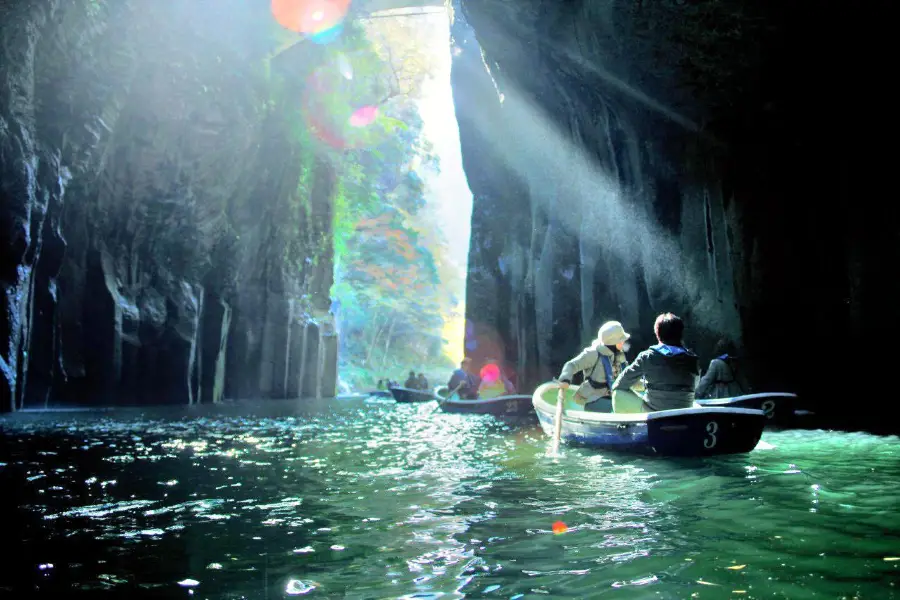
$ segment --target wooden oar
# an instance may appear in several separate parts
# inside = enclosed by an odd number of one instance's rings
[[[567,390],[560,385],[558,393],[554,421],[554,429],[551,450],[554,455],[558,453],[561,437],[563,409]]]
[[[435,412],[441,406],[443,402],[447,401],[454,394],[467,382],[463,381],[458,384],[454,389],[447,394],[446,398],[441,398],[440,395],[436,394],[438,400],[438,404],[432,412]]]
[[[461,387],[467,383],[466,381],[461,381],[453,390],[449,392],[447,396],[444,400],[448,400],[461,389]]]

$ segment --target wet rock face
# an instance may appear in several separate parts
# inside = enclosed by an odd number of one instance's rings
[[[550,376],[609,319],[621,320],[634,334],[636,350],[652,342],[652,323],[657,313],[671,310],[688,320],[688,343],[708,361],[716,338],[726,335],[742,343],[759,389],[794,389],[821,406],[843,404],[833,380],[850,378],[859,347],[873,348],[896,336],[899,327],[882,289],[885,271],[898,260],[896,210],[883,200],[885,157],[867,141],[889,111],[885,94],[861,91],[859,64],[870,74],[887,68],[887,15],[862,14],[845,1],[823,13],[811,3],[765,3],[740,0],[640,2],[461,0],[455,5],[453,83],[466,172],[475,198],[468,287],[469,352],[502,354],[531,385]]]
[[[309,157],[312,196],[295,198],[304,158],[286,123],[289,116],[267,86],[261,59],[270,49],[265,35],[271,26],[268,6],[226,0],[213,9],[200,2],[64,2],[44,1],[6,3],[0,19],[0,177],[0,411],[68,402],[108,404],[213,402],[224,396],[286,397],[305,385],[324,395],[334,395],[335,377],[322,358],[329,347],[330,207],[334,176],[327,163]],[[315,329],[313,350],[284,332]],[[303,267],[307,256],[316,267]]]

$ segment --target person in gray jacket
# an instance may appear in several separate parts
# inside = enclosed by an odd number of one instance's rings
[[[737,352],[734,344],[723,337],[717,344],[715,348],[716,358],[712,359],[706,374],[700,380],[695,393],[697,399],[711,399],[728,398],[750,393],[750,388],[738,364]]]
[[[658,316],[654,324],[654,331],[659,343],[640,353],[633,362],[624,369],[612,386],[613,411],[617,413],[632,413],[693,407],[694,402],[694,392],[699,375],[699,362],[697,356],[683,346],[684,322],[672,313],[665,313]],[[631,388],[642,383],[647,392],[643,397]]]
[[[580,372],[584,373],[584,381],[578,388],[574,397],[575,403],[581,407],[600,398],[610,396],[610,384],[628,363],[623,351],[626,343],[630,336],[619,321],[608,321],[599,328],[596,339],[576,356],[565,364],[558,379],[562,388],[568,388],[572,381],[574,374]]]

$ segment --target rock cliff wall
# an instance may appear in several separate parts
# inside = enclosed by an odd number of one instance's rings
[[[899,333],[890,296],[882,291],[899,257],[896,204],[886,201],[888,159],[877,132],[893,115],[878,74],[887,68],[888,4],[875,2],[864,12],[849,1],[823,8],[810,2],[583,0],[461,0],[455,3],[453,83],[466,172],[475,198],[467,298],[468,350],[477,355],[504,353],[528,386],[550,377],[608,319],[622,320],[641,348],[652,342],[652,321],[660,311],[673,311],[688,320],[688,343],[708,361],[715,340],[724,335],[741,343],[759,389],[793,389],[821,408],[845,406],[844,387],[864,364],[862,349],[873,350]]]
[[[328,162],[308,153],[294,126],[303,73],[281,72],[288,86],[273,83],[283,65],[264,66],[273,26],[267,3],[223,2],[43,1],[3,3],[0,9],[0,242],[0,369],[0,411],[59,404],[211,403],[222,398],[334,395],[336,339],[328,310],[331,281],[331,204],[335,176]],[[307,60],[292,63],[315,64],[314,48]]]

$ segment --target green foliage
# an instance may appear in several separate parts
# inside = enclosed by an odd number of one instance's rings
[[[442,353],[443,304],[435,255],[419,240],[417,213],[425,205],[424,186],[415,168],[437,168],[437,160],[422,135],[422,122],[412,95],[428,72],[425,64],[412,55],[411,49],[398,46],[388,49],[385,36],[352,28],[340,47],[333,47],[330,74],[325,78],[328,94],[316,100],[333,122],[348,119],[353,109],[363,105],[377,105],[379,114],[373,123],[362,130],[339,130],[348,142],[349,148],[328,150],[336,157],[340,179],[334,202],[335,281],[331,295],[341,303],[338,315],[341,331],[341,379],[357,385],[371,385],[384,374],[397,379],[411,368],[441,377],[448,366]],[[338,77],[341,59],[349,62],[352,79]]]
[[[383,19],[379,31],[363,30],[358,23],[347,22],[341,39],[321,47],[279,30],[273,33],[261,61],[259,76],[268,97],[262,106],[271,123],[272,135],[287,137],[285,148],[298,164],[288,173],[295,174],[289,207],[272,226],[284,239],[285,262],[298,272],[318,266],[325,250],[310,242],[309,228],[318,204],[314,196],[323,159],[337,175],[331,198],[335,276],[330,295],[340,302],[338,317],[341,334],[341,378],[356,384],[374,384],[378,370],[397,379],[410,368],[443,378],[448,367],[442,353],[442,308],[447,302],[440,296],[438,260],[419,234],[417,212],[425,205],[424,184],[415,169],[437,168],[437,160],[422,134],[422,121],[413,97],[428,73],[427,63],[415,54],[408,27],[395,30]],[[378,108],[374,120],[361,127],[351,124],[353,112],[366,106]]]

